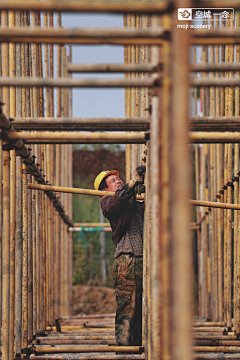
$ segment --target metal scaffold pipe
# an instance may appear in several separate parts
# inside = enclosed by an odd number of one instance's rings
[[[189,136],[190,142],[195,144],[200,143],[236,143],[240,141],[240,133],[238,132],[225,132],[227,133],[221,132],[196,132],[194,133],[190,133]]]
[[[158,72],[161,67],[160,65],[148,64],[80,64],[68,63],[67,68],[68,72],[73,73],[102,73],[100,72],[109,73],[117,73],[124,72],[122,73],[135,72],[143,72],[147,73],[154,72]]]
[[[60,87],[64,88],[68,87],[77,88],[111,88],[134,87],[152,87],[160,85],[161,79],[157,77],[153,76],[151,78],[141,79],[114,79],[110,78],[106,79],[101,78],[97,79],[89,79],[67,78],[62,77],[60,78],[49,78],[29,77],[12,79],[12,78],[6,76],[0,78],[0,86],[20,86],[25,87],[29,86],[46,87]]]
[[[61,192],[66,193],[70,193],[87,195],[100,196],[100,197],[106,195],[113,195],[116,193],[108,191],[93,190],[87,189],[83,189],[67,187],[58,186],[44,185],[32,184],[28,184],[28,188],[31,189],[46,191],[46,192],[51,191]],[[143,195],[139,195],[138,194],[137,199],[143,200],[144,198],[144,196]]]
[[[29,149],[27,148],[26,147],[21,139],[19,139],[14,144],[15,148],[19,151],[21,156],[30,170],[35,178],[39,183],[46,184],[44,177],[38,167],[38,164],[35,163],[35,158],[37,157],[31,155]],[[61,204],[57,198],[55,194],[51,193],[49,195],[51,200],[53,201],[54,206],[60,214],[64,221],[70,226],[71,226],[72,222],[65,213],[63,209]],[[1,107],[0,108],[0,127],[5,130],[9,134],[14,131],[14,129],[11,122],[4,114]]]
[[[148,133],[141,132],[137,133],[100,133],[92,132],[94,133],[59,132],[37,132],[39,133],[33,132],[12,132],[14,131],[8,133],[8,138],[11,140],[27,139],[33,142],[36,140],[60,140],[58,141],[65,140],[78,140],[91,141],[91,140],[95,141],[99,140],[104,141],[112,140],[117,141],[125,141],[129,142],[133,141],[141,143],[145,143],[149,136]]]
[[[169,38],[169,32],[162,28],[154,30],[150,28],[144,29],[115,29],[91,28],[87,29],[69,28],[68,29],[54,28],[45,29],[14,27],[16,28],[1,28],[0,33],[0,40],[7,42],[17,42],[21,41],[26,43],[31,42],[35,43],[68,44],[105,44],[105,43],[118,45],[133,44],[160,45]]]
[[[5,1],[0,2],[0,10],[25,10],[44,11],[79,12],[88,12],[92,13],[96,12],[119,13],[146,13],[150,14],[152,13],[159,14],[171,11],[173,8],[173,3],[170,1],[160,1],[158,2],[150,1],[134,3],[126,3],[125,1],[121,1],[117,2],[113,1],[106,2],[100,1],[49,1],[41,1],[41,2],[32,0],[31,2],[27,1],[16,2],[14,1]]]
[[[240,117],[238,116],[227,116],[229,117],[223,116],[203,116],[199,117],[193,117],[189,118],[189,122],[190,130],[193,131],[225,131],[229,132],[234,131],[239,131],[240,125]]]
[[[147,118],[84,118],[68,117],[64,118],[44,117],[34,118],[28,117],[30,118],[14,118],[14,128],[17,130],[30,130],[39,131],[46,130],[59,130],[72,131],[76,130],[91,131],[100,131],[104,130],[109,131],[145,131],[149,130],[150,126],[150,120]]]

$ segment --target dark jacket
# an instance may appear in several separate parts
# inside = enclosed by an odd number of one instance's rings
[[[100,202],[103,214],[110,222],[113,234],[112,238],[116,246],[118,241],[122,238],[129,229],[130,228],[134,212],[140,212],[141,216],[144,217],[144,203],[136,201],[134,189],[129,189],[128,184],[121,189],[116,191],[115,195],[106,195],[102,197]]]

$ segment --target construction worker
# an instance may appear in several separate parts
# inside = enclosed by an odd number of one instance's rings
[[[119,176],[119,172],[115,170],[110,171],[102,171],[96,178],[94,184],[95,190],[111,191],[115,193],[114,195],[106,195],[101,198],[101,206],[103,214],[110,222],[113,234],[112,238],[116,246],[114,257],[113,272],[113,279],[117,304],[115,323],[115,333],[117,345],[127,346],[130,345],[142,345],[142,287],[143,265],[143,228],[144,206],[143,202],[136,201],[135,188],[139,183],[143,183],[143,177],[136,171],[133,173],[131,181],[125,185]],[[141,166],[136,169],[145,171],[145,166]]]

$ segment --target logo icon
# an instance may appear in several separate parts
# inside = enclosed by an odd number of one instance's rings
[[[192,8],[178,8],[178,20],[192,20]]]

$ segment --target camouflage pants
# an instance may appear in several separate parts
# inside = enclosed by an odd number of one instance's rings
[[[113,278],[117,303],[117,308],[115,322],[115,332],[117,345],[121,345],[125,346],[130,345],[142,345],[142,288],[143,266],[143,257],[135,257],[131,254],[122,254],[115,259],[113,266]]]

